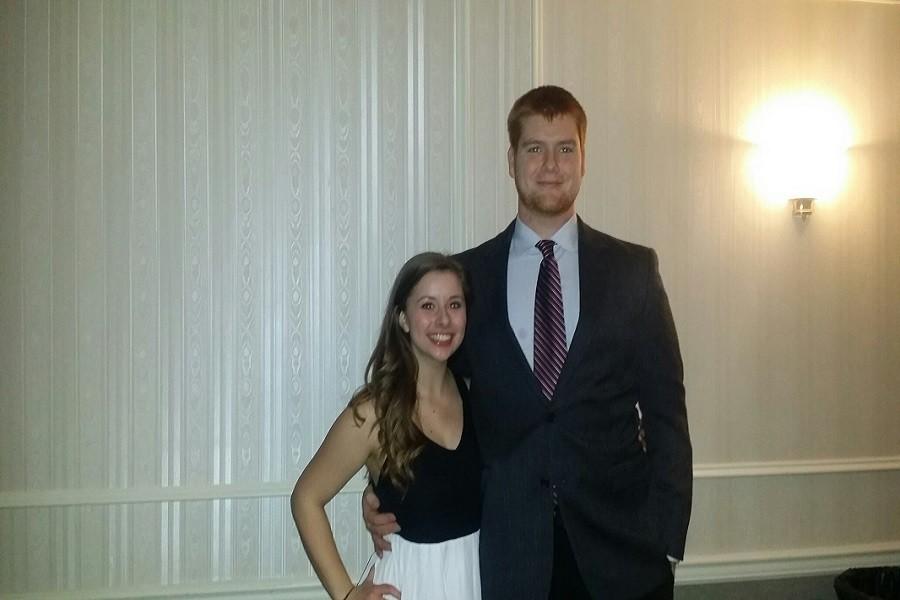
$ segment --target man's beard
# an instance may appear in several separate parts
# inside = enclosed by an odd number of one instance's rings
[[[524,195],[520,193],[519,196],[522,203],[533,212],[547,216],[556,216],[568,212],[574,204],[574,198],[567,193],[556,195],[552,195],[540,193],[533,193],[528,195]]]

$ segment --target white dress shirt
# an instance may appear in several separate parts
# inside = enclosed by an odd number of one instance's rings
[[[533,369],[534,329],[534,305],[537,280],[543,255],[535,245],[542,239],[517,217],[509,252],[507,279],[507,306],[510,325],[529,364]],[[561,282],[567,350],[571,344],[577,324],[580,308],[577,217],[573,215],[551,238],[555,242],[554,255],[558,264]]]

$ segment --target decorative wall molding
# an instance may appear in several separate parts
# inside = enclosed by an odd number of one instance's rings
[[[60,506],[101,505],[219,500],[289,496],[294,482],[268,482],[257,484],[240,484],[168,487],[139,487],[124,489],[88,489],[4,492],[0,492],[0,509]],[[701,479],[779,476],[879,472],[900,470],[900,456],[820,460],[739,462],[733,463],[701,463],[694,466],[694,478]],[[353,477],[340,494],[357,494],[364,490],[366,483],[362,474]]]
[[[0,509],[72,506],[135,504],[226,500],[260,498],[289,497],[293,488],[294,482],[268,482],[256,484],[237,484],[198,486],[160,487],[140,487],[120,489],[86,489],[9,492],[0,493]],[[361,475],[356,475],[338,494],[360,494],[365,488],[366,482]]]
[[[846,473],[855,473],[900,470],[900,456],[889,456],[885,457],[867,457],[843,459],[802,460],[792,461],[769,461],[722,463],[703,463],[694,465],[694,475],[696,479],[799,475],[812,475]]]
[[[109,505],[257,498],[287,497],[292,489],[293,481],[253,484],[247,483],[203,486],[155,487],[139,487],[123,489],[87,489],[5,492],[0,492],[0,509],[67,506]],[[820,460],[739,462],[733,463],[701,463],[694,466],[694,478],[699,479],[864,473],[900,470],[900,456]],[[359,474],[353,477],[340,494],[359,494],[365,489],[366,482],[363,475]]]
[[[684,562],[677,569],[676,584],[699,583],[712,583],[758,579],[773,579],[838,573],[848,568],[877,566],[900,563],[900,541],[795,549],[788,549],[708,555],[686,556]]]

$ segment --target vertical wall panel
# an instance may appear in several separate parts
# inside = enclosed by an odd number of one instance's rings
[[[76,192],[70,185],[75,178],[77,150],[77,107],[78,7],[76,3],[51,4],[50,21],[50,122],[49,133],[51,186],[53,291],[53,324],[52,345],[55,358],[53,373],[54,434],[52,443],[54,469],[53,478],[55,488],[77,486],[78,478],[77,448],[79,443],[77,430],[69,425],[77,419],[77,245]],[[49,514],[51,530],[50,586],[63,587],[66,568],[68,524],[60,510],[50,510]]]
[[[235,339],[237,334],[235,301],[237,297],[234,274],[236,205],[234,199],[236,191],[233,129],[234,111],[231,92],[232,80],[233,37],[231,33],[232,14],[231,10],[219,10],[209,16],[211,27],[208,85],[209,127],[208,131],[209,173],[209,207],[210,301],[211,369],[213,377],[210,390],[212,437],[212,482],[217,485],[231,483],[233,479],[233,422],[237,376]],[[229,579],[231,575],[231,534],[232,528],[231,503],[228,499],[214,502],[212,508],[212,576],[214,580]]]
[[[282,371],[282,471],[275,476],[282,480],[289,480],[303,468],[303,462],[310,450],[309,416],[310,408],[305,399],[310,388],[312,376],[311,362],[313,354],[309,341],[311,280],[310,218],[313,188],[309,174],[313,150],[307,142],[313,121],[309,114],[311,93],[308,84],[312,75],[310,67],[309,2],[285,3],[279,35],[281,44],[281,129],[277,148],[282,174],[279,195],[285,199],[280,216],[286,230],[282,248],[283,309],[281,316],[282,354],[279,361]],[[288,535],[279,546],[282,558],[282,569],[300,573],[305,557],[297,537]]]
[[[261,185],[261,203],[264,208],[261,230],[268,233],[263,235],[263,294],[262,311],[267,318],[262,319],[263,370],[261,396],[263,406],[260,432],[261,464],[259,479],[266,482],[281,481],[282,462],[284,457],[282,431],[283,414],[282,373],[280,367],[284,350],[281,336],[283,325],[280,316],[283,311],[283,241],[285,234],[285,220],[280,217],[283,196],[281,154],[275,125],[281,123],[282,82],[281,51],[283,44],[279,29],[283,18],[281,2],[268,1],[261,6],[260,17],[261,29],[269,33],[260,42],[260,88],[268,91],[261,103],[260,118],[262,131],[267,132],[262,143],[259,161]],[[271,502],[262,499],[260,526],[261,533],[260,576],[267,578],[275,576],[276,562],[280,562],[280,544],[285,532],[283,510],[272,510]]]
[[[26,449],[23,459],[25,464],[26,489],[47,489],[53,487],[53,451],[49,440],[54,440],[53,387],[52,308],[53,304],[51,187],[50,183],[49,110],[50,87],[49,68],[49,7],[47,2],[27,3],[25,10],[25,109],[24,113],[21,229],[22,235],[24,316],[24,398]],[[47,589],[50,579],[50,526],[43,511],[35,510],[24,514],[27,529],[16,532],[23,543],[25,557],[23,573],[27,589]]]
[[[322,414],[326,423],[330,422],[345,405],[354,388],[358,385],[364,361],[361,357],[364,351],[355,342],[356,332],[360,331],[359,304],[354,301],[362,291],[359,285],[360,266],[365,254],[364,246],[357,244],[363,230],[360,206],[361,187],[358,178],[345,176],[359,171],[361,159],[360,134],[359,127],[363,89],[360,84],[363,56],[359,45],[360,15],[358,3],[354,1],[332,2],[331,36],[332,40],[331,68],[333,75],[331,90],[334,106],[332,116],[333,145],[328,175],[333,183],[329,202],[331,206],[329,235],[331,242],[330,262],[322,265],[333,274],[333,285],[329,336],[332,340],[330,360],[334,375],[324,392]],[[338,548],[344,556],[351,556],[356,547],[355,531],[345,514],[345,505],[338,498],[331,506],[331,522]]]
[[[397,272],[409,254],[407,248],[412,228],[406,212],[407,186],[413,167],[406,159],[410,143],[406,134],[411,108],[408,101],[408,65],[412,59],[408,54],[408,3],[396,0],[383,3],[374,17],[377,21],[377,31],[372,94],[375,104],[373,108],[372,153],[372,216],[376,227],[371,228],[372,238],[383,240],[373,248],[378,261],[380,279],[377,283],[376,308],[369,316],[376,318],[383,311],[393,273]]]
[[[76,421],[73,425],[80,441],[76,456],[79,466],[78,486],[90,489],[108,485],[108,466],[110,459],[106,441],[110,423],[106,400],[105,366],[107,341],[105,272],[106,251],[102,183],[104,170],[103,144],[103,6],[99,0],[79,2],[78,9],[78,140],[75,187],[77,191],[78,321],[78,397]],[[108,550],[107,529],[97,510],[77,510],[69,530],[76,547],[89,547],[97,550],[91,553],[72,552],[73,544],[69,546],[70,574],[68,578],[88,588],[106,585],[102,571],[102,558]]]
[[[0,110],[4,116],[0,123],[0,134],[6,142],[0,146],[0,188],[3,192],[0,208],[0,276],[4,282],[0,289],[0,328],[7,337],[7,342],[0,346],[0,436],[4,441],[3,450],[0,454],[0,491],[25,488],[24,456],[26,451],[24,424],[24,357],[22,351],[24,342],[23,243],[21,227],[22,192],[25,179],[22,175],[23,159],[21,150],[24,132],[25,90],[23,74],[25,47],[25,10],[24,1],[6,4],[4,17],[0,24],[0,33],[6,41],[0,63],[2,82],[4,93],[0,95]],[[8,570],[10,558],[0,559],[0,575],[5,582],[12,573]],[[0,553],[0,556],[10,557],[8,553]]]
[[[236,269],[238,374],[236,395],[234,481],[255,481],[260,473],[261,373],[260,305],[261,293],[261,237],[259,228],[263,210],[260,191],[258,144],[260,91],[258,83],[259,45],[259,7],[256,2],[243,1],[233,4],[233,37],[236,43],[235,48],[233,77],[235,160],[237,255]],[[258,504],[252,501],[237,501],[235,505],[234,573],[241,578],[258,576],[259,529],[258,524]]]
[[[460,212],[462,205],[453,184],[453,119],[455,103],[453,69],[453,30],[445,25],[453,22],[454,4],[423,3],[421,13],[423,45],[422,85],[424,92],[422,121],[427,131],[427,145],[423,148],[425,177],[423,197],[418,199],[423,211],[423,221],[434,225],[427,228],[428,238],[421,241],[423,247],[445,252],[451,250],[452,230],[456,213]]]
[[[183,107],[184,119],[184,240],[183,273],[185,306],[184,339],[185,408],[182,427],[185,442],[181,459],[185,484],[205,484],[211,481],[210,443],[212,439],[210,413],[209,277],[211,257],[209,253],[209,210],[208,105],[209,35],[208,6],[200,2],[183,3],[181,9],[182,63],[184,87]],[[183,579],[187,581],[201,581],[209,578],[210,558],[210,520],[206,503],[183,503],[181,530],[185,543]]]
[[[130,455],[129,436],[132,406],[129,352],[131,345],[131,284],[129,239],[133,188],[132,126],[131,9],[131,4],[114,0],[103,3],[103,47],[102,142],[104,167],[102,176],[103,222],[105,229],[105,276],[107,339],[106,372],[106,406],[110,426],[106,443],[109,460],[108,483],[114,487],[128,486]],[[125,521],[129,506],[108,507],[108,534],[109,554],[101,564],[107,580],[114,585],[123,585],[128,557],[124,554],[128,545]]]
[[[0,135],[4,141],[0,146],[0,259],[0,328],[6,340],[0,346],[0,493],[26,488],[26,470],[25,457],[28,450],[25,426],[25,346],[24,243],[22,225],[23,191],[27,183],[23,175],[24,159],[22,151],[25,131],[25,83],[24,74],[26,47],[26,8],[24,2],[6,2],[0,24],[0,37],[3,41],[3,51],[0,55],[0,80],[3,92],[0,96]],[[0,510],[0,590],[21,591],[26,589],[23,543],[25,532],[23,527],[17,525],[11,510]]]
[[[180,7],[183,3],[168,1],[158,4],[156,50],[157,160],[159,176],[157,180],[160,263],[159,381],[160,391],[160,451],[158,455],[162,486],[178,486],[182,484],[181,456],[183,441],[182,429],[184,409],[183,384],[183,313],[185,304],[183,283],[184,213],[184,78]],[[161,581],[176,583],[181,580],[180,507],[179,503],[162,503],[161,508],[160,557]]]
[[[0,133],[5,141],[0,146],[0,262],[0,327],[7,339],[0,347],[0,486],[0,492],[26,488],[26,469],[25,458],[27,451],[25,389],[25,322],[23,213],[23,192],[27,183],[23,175],[24,159],[22,150],[25,130],[25,100],[26,8],[23,1],[4,5],[5,14],[0,21],[0,35],[5,42],[0,59],[3,92],[0,96]],[[0,510],[0,590],[23,591],[28,587],[25,578],[25,553],[21,551],[22,541],[27,533],[9,510]]]
[[[25,335],[22,349],[25,359],[25,396],[20,400],[25,406],[27,447],[34,450],[25,454],[26,488],[52,488],[52,474],[50,448],[44,441],[51,438],[51,381],[52,365],[51,342],[51,312],[52,292],[50,180],[49,173],[49,58],[48,3],[37,2],[26,5],[25,22],[25,106],[24,115],[21,218],[24,297],[30,300],[23,306]]]
[[[469,47],[465,49],[468,88],[463,118],[469,121],[469,135],[463,153],[470,155],[471,164],[469,172],[471,191],[467,195],[472,204],[467,206],[466,217],[467,224],[466,243],[467,247],[491,238],[511,221],[516,212],[515,189],[508,174],[506,151],[509,145],[505,125],[506,117],[513,101],[532,86],[530,79],[521,79],[523,73],[530,73],[531,53],[522,51],[515,56],[517,65],[524,63],[529,67],[508,67],[507,45],[521,33],[509,24],[521,23],[519,19],[507,22],[509,15],[519,13],[506,2],[464,2],[465,24]],[[485,56],[497,57],[493,60],[483,60]]]
[[[79,485],[94,487],[106,485],[107,452],[102,442],[106,434],[106,411],[100,408],[104,400],[103,365],[105,339],[104,308],[104,239],[102,227],[102,198],[100,184],[102,173],[102,65],[101,2],[86,2],[79,3],[78,76],[78,147],[76,158],[78,257],[78,352],[79,368],[78,387],[79,405],[77,425],[80,436],[80,447],[77,455],[80,468]]]
[[[137,486],[156,486],[160,484],[160,444],[159,339],[160,283],[157,178],[156,28],[157,4],[138,1],[131,4],[131,23],[132,47],[131,56],[133,111],[132,117],[133,139],[132,149],[133,185],[130,243],[132,299],[130,317],[132,329],[132,342],[130,350],[133,407],[129,433],[131,447],[130,484]],[[138,504],[131,507],[128,528],[129,546],[127,551],[130,582],[139,585],[148,585],[159,581],[160,529],[159,506],[152,504]]]

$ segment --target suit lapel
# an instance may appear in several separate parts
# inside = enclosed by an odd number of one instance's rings
[[[554,396],[563,399],[568,395],[559,393],[567,384],[587,352],[591,341],[597,332],[600,319],[600,307],[605,304],[602,299],[606,291],[607,276],[609,265],[603,256],[604,238],[584,223],[579,216],[578,221],[578,238],[579,292],[580,296],[579,317],[575,332],[562,369]]]

